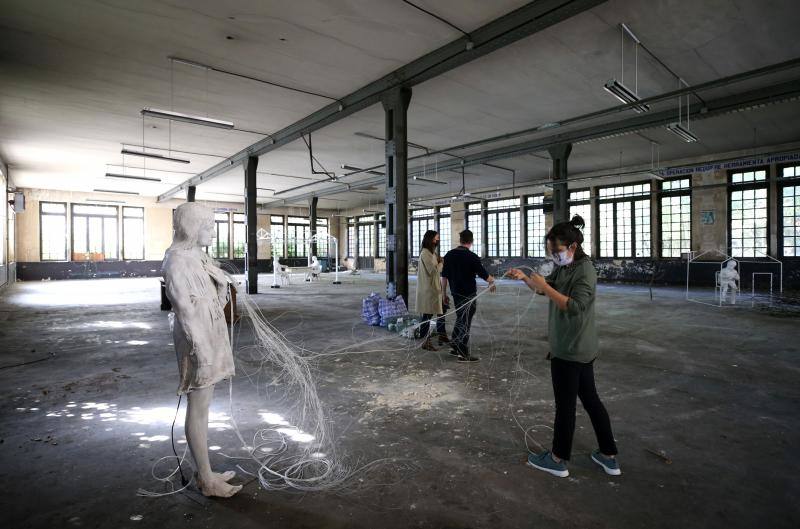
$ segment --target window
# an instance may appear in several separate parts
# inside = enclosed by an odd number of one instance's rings
[[[246,219],[245,214],[239,213],[233,213],[233,258],[236,259],[244,258],[246,254],[246,225],[245,221]]]
[[[43,261],[62,261],[67,260],[67,208],[66,203],[46,202],[40,202],[40,259]]]
[[[479,203],[467,204],[466,224],[468,229],[473,232],[474,239],[472,249],[478,256],[482,256],[482,219],[481,204]]]
[[[351,217],[348,218],[347,255],[349,257],[355,257],[356,253],[356,234],[355,219]]]
[[[310,242],[310,222],[308,218],[304,217],[297,217],[289,216],[287,218],[286,257],[308,257],[308,245]]]
[[[757,257],[767,255],[768,251],[768,202],[767,173],[766,169],[757,169],[752,171],[740,172],[731,172],[729,178],[730,244],[730,255],[734,257]]]
[[[282,257],[285,255],[284,250],[284,216],[272,215],[270,217],[270,228],[272,255],[275,256]]]
[[[452,211],[451,206],[440,207],[438,211],[440,244],[440,253],[444,253],[451,249],[452,245],[451,217]]]
[[[592,224],[593,219],[591,207],[590,194],[590,190],[578,190],[574,191],[570,191],[568,196],[569,214],[570,219],[577,214],[583,218],[585,225],[582,231],[584,238],[582,245],[584,252],[588,255],[592,255],[592,243],[593,239]]]
[[[526,218],[527,240],[527,257],[545,257],[545,218],[543,206],[544,195],[526,197]]]
[[[800,257],[800,165],[779,168],[781,201],[779,217],[780,225],[780,239],[781,257]]]
[[[520,198],[487,201],[487,229],[488,257],[511,257],[520,256]]]
[[[229,231],[230,229],[229,216],[228,212],[216,212],[214,216],[214,234],[211,245],[207,248],[207,252],[213,259],[226,259],[229,257],[230,235]]]
[[[378,242],[377,253],[377,257],[386,257],[386,224],[385,215],[380,215],[378,223],[378,237],[377,244]]]
[[[122,247],[123,259],[128,260],[144,260],[144,208],[138,207],[131,207],[123,206],[122,211],[123,245]]]
[[[317,239],[316,237],[317,251],[317,256],[328,256],[329,243],[328,234],[328,218],[316,218],[317,225],[316,228]]]
[[[375,221],[374,216],[369,215],[367,216],[362,216],[357,218],[358,242],[358,253],[359,257],[372,257],[374,254],[373,245],[374,247],[374,225]]]
[[[661,258],[680,258],[681,254],[690,252],[691,248],[691,190],[689,178],[663,181],[661,185],[660,211],[661,225]]]
[[[600,257],[651,257],[650,183],[639,183],[620,186],[599,188],[598,200],[600,223]]]
[[[85,260],[92,257],[87,254],[100,254],[104,260],[118,260],[118,207],[112,206],[72,204],[72,222],[73,260]]]
[[[412,257],[416,257],[420,255],[422,241],[426,231],[435,229],[434,216],[434,208],[411,210],[411,241],[410,248]]]

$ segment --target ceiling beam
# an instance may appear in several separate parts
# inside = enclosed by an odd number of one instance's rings
[[[452,169],[482,164],[495,160],[506,159],[522,155],[545,150],[553,146],[565,143],[581,143],[630,134],[666,125],[677,120],[676,108],[656,113],[648,113],[625,119],[581,129],[565,132],[515,144],[465,155],[461,158],[439,162],[438,170]],[[800,98],[800,78],[790,81],[708,101],[706,105],[694,104],[691,108],[691,121],[699,121],[729,113],[748,110],[762,106]],[[281,202],[288,203],[306,199],[311,196],[327,196],[371,186],[383,184],[386,177],[378,176],[347,184],[347,189],[324,189],[285,198]],[[424,167],[418,166],[408,170],[409,176],[423,174]]]
[[[379,102],[384,93],[398,87],[412,87],[545,29],[605,2],[607,0],[537,0],[492,21],[470,33],[417,59],[379,79],[332,103],[229,157],[157,197],[161,202],[188,188],[208,181],[245,161],[251,156],[260,156],[298,139],[303,135],[320,129]]]

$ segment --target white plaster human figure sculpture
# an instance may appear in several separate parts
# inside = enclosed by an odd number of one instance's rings
[[[731,291],[731,304],[735,304],[737,291],[739,290],[739,284],[738,284],[740,277],[737,268],[737,262],[731,258],[725,265],[719,274],[720,292],[721,303],[726,301],[729,288]]]
[[[273,255],[272,264],[273,262],[273,287],[277,287],[280,285],[279,281],[279,277],[282,273],[282,268],[279,262],[279,258],[277,255]]]
[[[310,271],[308,275],[307,280],[312,281],[317,278],[318,278],[322,271],[322,266],[317,257],[318,256],[311,256]]]
[[[194,201],[180,205],[175,211],[173,242],[167,251],[162,266],[166,290],[175,315],[173,337],[178,360],[180,379],[178,394],[186,394],[188,402],[185,429],[188,445],[196,466],[196,484],[205,496],[229,497],[241,490],[241,486],[227,483],[235,476],[235,472],[216,473],[211,470],[207,442],[209,409],[215,384],[234,375],[234,362],[224,310],[229,298],[228,278],[202,248],[211,244],[214,233],[214,212]]]

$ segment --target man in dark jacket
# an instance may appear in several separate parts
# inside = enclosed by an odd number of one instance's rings
[[[446,297],[448,283],[456,309],[456,323],[451,339],[452,355],[457,356],[460,362],[475,362],[480,359],[470,355],[468,346],[471,322],[476,310],[476,303],[475,299],[477,292],[475,277],[479,276],[490,284],[490,289],[494,290],[494,277],[486,271],[477,255],[471,251],[473,240],[473,233],[469,230],[465,230],[460,233],[460,245],[445,255],[442,275],[442,286],[446,304],[449,300]]]

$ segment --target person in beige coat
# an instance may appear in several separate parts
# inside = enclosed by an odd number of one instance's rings
[[[426,350],[436,351],[429,334],[430,320],[434,315],[438,316],[443,313],[442,303],[443,299],[440,275],[442,270],[443,262],[441,257],[436,254],[436,248],[439,243],[439,235],[436,231],[430,230],[424,234],[420,253],[417,276],[416,311],[422,315],[422,323],[420,327],[421,336],[425,338],[421,347]]]

